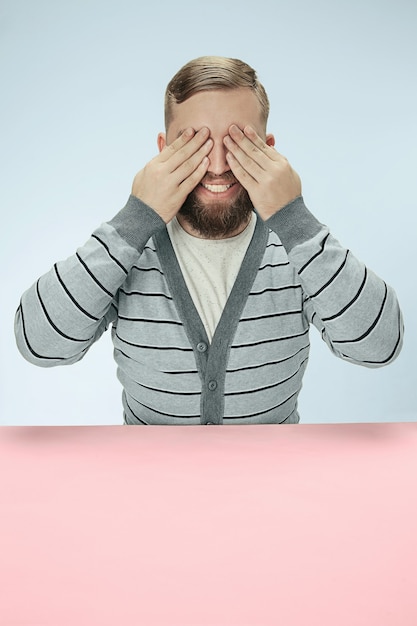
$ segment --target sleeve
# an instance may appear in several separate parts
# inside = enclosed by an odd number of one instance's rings
[[[319,222],[306,207],[301,195],[266,221],[266,225],[278,235],[287,252],[290,261],[296,268],[305,296],[305,311],[310,323],[314,324],[333,353],[345,360],[368,367],[381,367],[393,361],[401,350],[403,338],[403,321],[395,291],[334,238],[327,227]]]
[[[67,259],[55,264],[51,270],[37,280],[23,295],[15,317],[15,335],[18,348],[25,359],[34,364],[43,367],[70,364],[80,360],[116,317],[117,311],[117,293],[150,237],[165,226],[164,221],[150,208],[135,197],[130,196],[126,205],[112,220],[101,225],[75,254]]]

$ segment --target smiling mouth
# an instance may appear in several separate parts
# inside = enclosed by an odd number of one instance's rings
[[[202,182],[202,186],[209,191],[215,193],[221,193],[226,191],[234,185],[235,183],[221,185],[217,184],[216,185],[204,184]]]

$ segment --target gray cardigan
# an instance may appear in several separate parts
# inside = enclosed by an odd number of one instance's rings
[[[334,354],[348,361],[370,367],[378,367],[392,362],[401,350],[403,327],[400,310],[394,291],[343,247],[309,211],[300,196],[265,222],[258,218],[253,237],[211,343],[187,289],[164,222],[153,210],[131,195],[126,205],[110,222],[103,224],[73,256],[57,264],[24,293],[16,315],[16,335],[18,347],[25,358],[36,365],[47,367],[74,363],[79,360],[110,325],[122,394],[125,424],[246,424],[298,422],[297,401],[309,355],[309,327],[313,324]]]

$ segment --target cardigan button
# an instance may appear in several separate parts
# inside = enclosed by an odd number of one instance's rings
[[[206,351],[207,349],[207,344],[203,342],[199,342],[197,345],[197,350],[202,353]]]
[[[208,384],[208,387],[210,391],[214,391],[217,387],[217,382],[215,380],[211,380]]]

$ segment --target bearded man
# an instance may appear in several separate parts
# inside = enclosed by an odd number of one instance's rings
[[[309,328],[313,324],[336,357],[372,368],[392,363],[402,347],[403,324],[397,299],[393,289],[355,258],[305,206],[299,175],[276,149],[274,136],[267,132],[269,100],[253,69],[241,60],[218,57],[203,57],[186,63],[168,84],[165,100],[165,132],[158,135],[159,154],[136,174],[127,204],[113,219],[99,227],[75,255],[57,264],[24,293],[16,315],[16,339],[23,356],[33,363],[44,367],[74,363],[83,357],[94,342],[111,325],[126,424],[229,424],[298,423],[297,401],[309,355]]]

